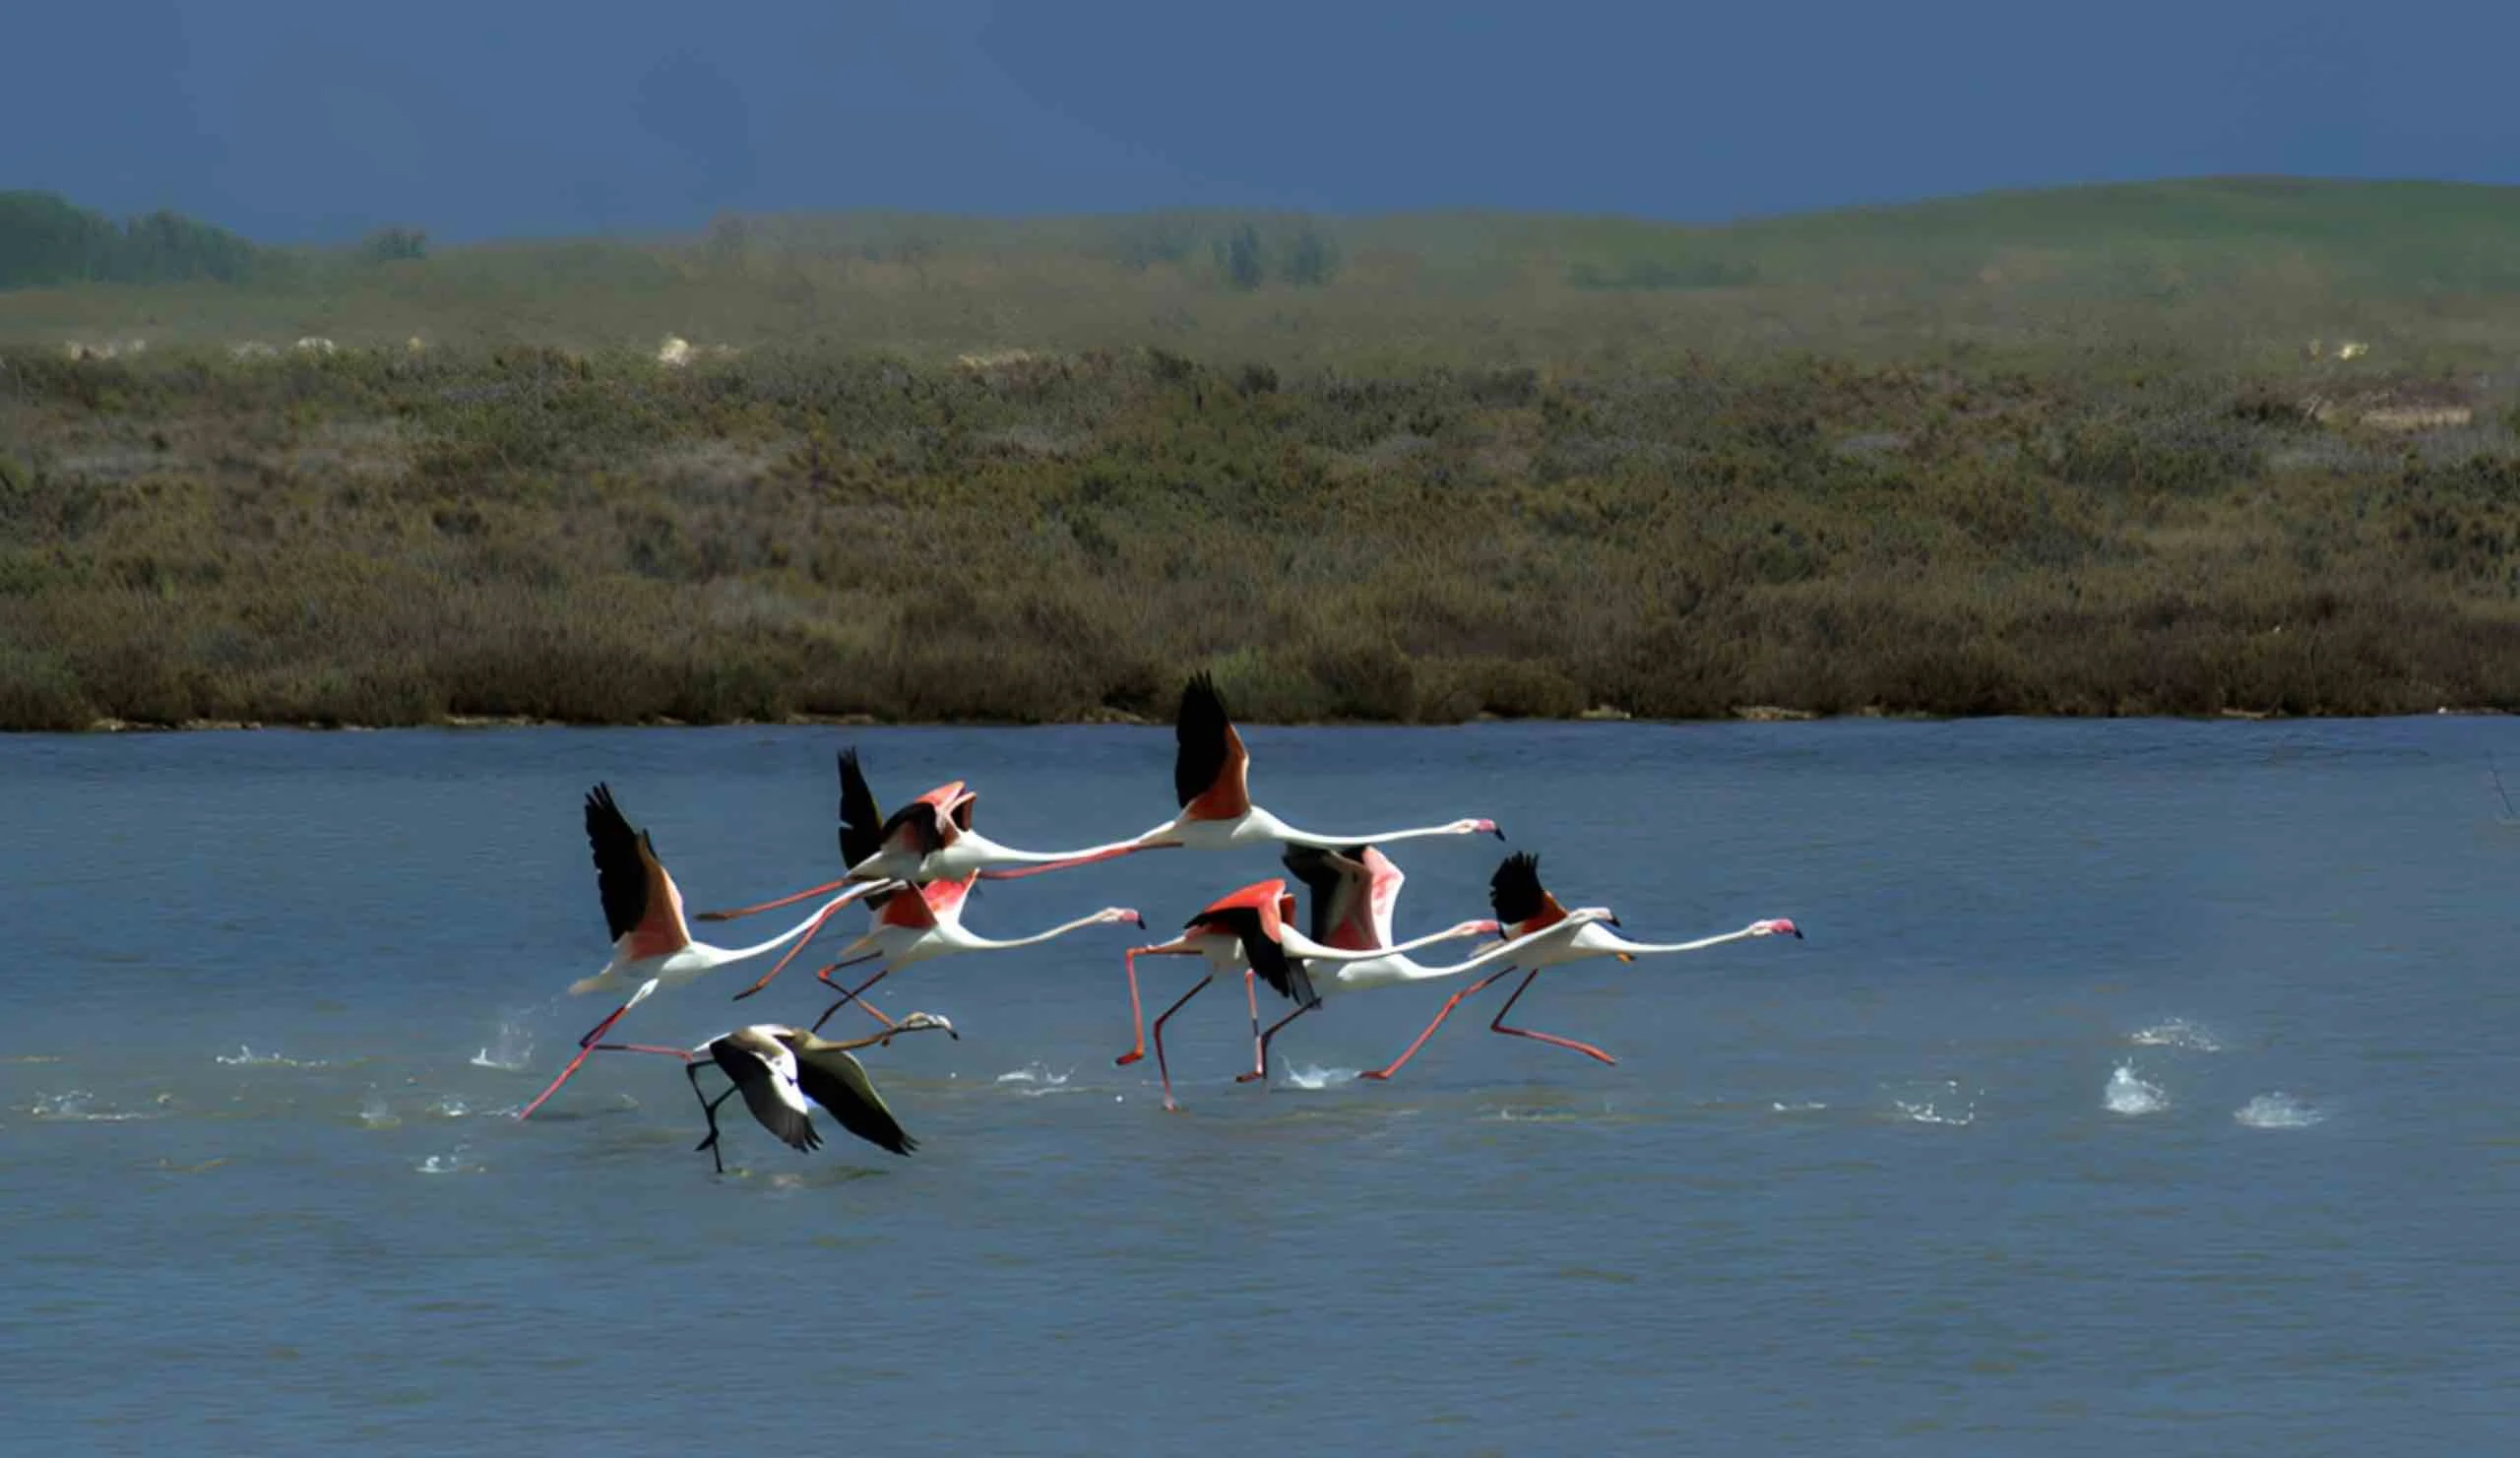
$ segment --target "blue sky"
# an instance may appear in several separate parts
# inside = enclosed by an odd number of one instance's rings
[[[170,206],[270,239],[337,239],[385,222],[416,222],[442,238],[694,227],[716,212],[868,207],[1000,214],[1107,211],[1182,205],[1282,206],[1347,213],[1460,207],[1583,211],[1703,221],[2001,187],[2236,172],[2520,181],[2520,113],[2506,68],[2520,48],[2520,7],[2505,0],[2379,6],[2320,0],[2135,0],[2069,6],[1984,0],[1770,0],[1765,5],[1471,0],[443,0],[393,6],[331,0],[80,0],[21,7],[0,26],[16,64],[0,97],[0,187],[45,187],[118,214]]]

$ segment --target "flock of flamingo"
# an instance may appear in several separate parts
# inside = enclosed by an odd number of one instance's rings
[[[1138,1063],[1151,1041],[1138,990],[1137,958],[1162,954],[1204,958],[1203,976],[1153,1020],[1152,1040],[1166,1109],[1176,1109],[1164,1046],[1165,1024],[1221,974],[1242,973],[1253,1037],[1253,1066],[1237,1082],[1266,1081],[1268,1051],[1277,1035],[1335,993],[1475,976],[1389,1065],[1357,1076],[1391,1079],[1465,999],[1518,969],[1525,974],[1489,1027],[1612,1063],[1602,1048],[1503,1021],[1542,970],[1588,959],[1691,952],[1737,940],[1802,933],[1790,919],[1762,919],[1731,932],[1673,944],[1629,941],[1608,907],[1564,908],[1542,883],[1535,855],[1510,855],[1490,877],[1490,917],[1394,943],[1393,913],[1405,876],[1380,847],[1416,838],[1503,832],[1483,817],[1373,834],[1327,835],[1296,828],[1251,801],[1248,753],[1211,677],[1201,673],[1185,685],[1176,721],[1175,816],[1132,839],[1065,853],[1026,853],[991,842],[973,826],[976,796],[958,780],[883,815],[852,749],[839,754],[841,879],[750,907],[699,914],[699,921],[726,921],[825,897],[804,919],[769,940],[731,949],[694,940],[681,894],[646,833],[632,827],[604,784],[590,792],[584,813],[613,952],[605,968],[569,987],[574,995],[630,989],[621,1004],[579,1040],[576,1055],[517,1116],[530,1118],[598,1051],[644,1052],[681,1059],[709,1127],[702,1145],[724,1171],[717,1109],[737,1093],[763,1127],[799,1152],[820,1147],[811,1115],[817,1107],[850,1133],[899,1155],[916,1148],[851,1052],[919,1031],[960,1035],[945,1017],[914,1011],[893,1020],[864,997],[886,976],[939,956],[1029,947],[1096,924],[1147,924],[1138,912],[1115,906],[1028,936],[996,941],[965,929],[962,910],[976,880],[1025,876],[1160,849],[1222,849],[1272,844],[1311,900],[1304,929],[1285,879],[1266,879],[1221,897],[1187,920],[1178,936],[1124,953],[1135,1045],[1116,1063]],[[870,926],[814,975],[838,996],[808,1028],[767,1023],[739,1028],[692,1048],[605,1041],[617,1022],[657,991],[688,984],[715,969],[788,948],[736,1000],[757,995],[808,946],[830,918],[854,901],[868,909]],[[1499,942],[1460,962],[1426,966],[1408,954],[1439,942],[1488,935]],[[823,1024],[852,1002],[879,1025],[868,1037],[837,1042],[819,1037]],[[1262,982],[1293,1009],[1263,1030],[1257,990]],[[729,1084],[713,1099],[700,1080],[713,1065]],[[850,986],[834,975],[869,965],[874,971]]]

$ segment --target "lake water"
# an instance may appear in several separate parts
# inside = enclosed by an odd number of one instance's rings
[[[1394,1056],[1455,983],[1354,994],[1293,1025],[1268,1090],[1231,1083],[1246,1027],[1237,992],[1211,990],[1173,1025],[1182,1115],[1160,1109],[1152,1062],[1125,1069],[1124,928],[903,972],[881,1002],[950,1014],[964,1040],[914,1039],[864,1056],[921,1149],[900,1160],[845,1136],[798,1156],[727,1107],[728,1175],[713,1176],[683,1075],[667,1059],[604,1055],[533,1121],[510,1119],[609,1004],[561,994],[607,951],[578,806],[598,778],[652,833],[697,911],[798,889],[831,873],[835,748],[855,741],[887,805],[948,778],[970,780],[992,835],[1044,850],[1132,834],[1169,815],[1169,730],[552,730],[0,738],[0,873],[14,966],[0,983],[0,1404],[12,1449],[102,1452],[605,1453],[817,1442],[854,1452],[2445,1453],[2507,1450],[2520,1435],[2520,837],[2488,776],[2489,755],[2520,771],[2520,725],[2444,719],[2332,724],[1591,725],[1250,731],[1259,801],[1329,832],[1493,815],[1570,904],[1611,904],[1631,936],[1674,940],[1790,915],[1809,937],[1544,973],[1514,1020],[1607,1046],[1617,1067],[1487,1031],[1491,988],[1388,1086],[1346,1076]],[[1262,852],[1157,855],[981,888],[967,922],[996,936],[1131,904],[1164,935],[1214,895],[1279,871]],[[738,1008],[739,967],[642,1006],[619,1036],[675,1044],[822,1007],[803,970]],[[1402,935],[1480,915],[1496,842],[1465,837],[1403,845]],[[1150,1014],[1196,974],[1163,958],[1146,964]]]

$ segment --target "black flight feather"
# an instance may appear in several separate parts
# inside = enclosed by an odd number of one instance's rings
[[[616,941],[639,923],[645,912],[649,886],[646,864],[639,853],[643,844],[653,857],[654,845],[644,832],[633,831],[605,784],[598,784],[588,795],[585,807],[585,823],[598,879],[599,894],[611,939]]]
[[[1230,720],[1225,703],[1210,673],[1203,671],[1193,676],[1184,687],[1176,720],[1176,757],[1174,773],[1177,801],[1184,808],[1213,786],[1226,766]]]

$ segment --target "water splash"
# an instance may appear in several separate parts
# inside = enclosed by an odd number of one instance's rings
[[[2116,1066],[2104,1091],[2104,1105],[2110,1111],[2123,1115],[2141,1115],[2156,1112],[2168,1108],[2169,1102],[2162,1088],[2137,1076],[2132,1063]]]
[[[1893,1106],[1903,1117],[1914,1122],[1932,1125],[1963,1127],[1974,1123],[1975,1117],[1974,1104],[1963,1104],[1955,1110],[1947,1110],[1934,1102],[1926,1101],[1914,1102],[1894,1100]]]
[[[994,1082],[999,1085],[1012,1086],[1015,1092],[1029,1098],[1035,1098],[1070,1092],[1082,1092],[1082,1089],[1070,1090],[1069,1086],[1074,1070],[1054,1072],[1039,1062],[995,1076]]]
[[[450,1118],[464,1117],[472,1111],[470,1105],[461,1097],[449,1095],[440,1098],[429,1106],[428,1111],[435,1115]]]
[[[530,1065],[535,1045],[530,1034],[518,1020],[503,1017],[492,1042],[478,1050],[469,1061],[475,1066],[511,1071],[521,1070]]]
[[[362,1123],[369,1127],[385,1127],[399,1124],[402,1120],[393,1112],[389,1104],[381,1094],[371,1091],[364,1099],[359,1110],[359,1117]]]
[[[216,1062],[229,1066],[280,1067],[327,1067],[326,1060],[305,1060],[293,1059],[278,1052],[258,1053],[248,1046],[241,1046],[235,1055],[216,1055]]]
[[[1814,1112],[1827,1109],[1829,1106],[1823,1102],[1807,1102],[1797,1103],[1772,1102],[1771,1108],[1774,1112],[1785,1113]]]
[[[1284,1086],[1303,1091],[1316,1091],[1335,1086],[1342,1086],[1355,1082],[1359,1070],[1352,1068],[1328,1068],[1317,1066],[1298,1068],[1289,1063],[1284,1072]]]
[[[2223,1050],[2224,1045],[2211,1031],[2184,1018],[2173,1018],[2140,1030],[2129,1036],[2129,1042],[2140,1046],[2175,1047],[2195,1051],[2211,1052]]]
[[[92,1093],[82,1090],[72,1090],[56,1094],[39,1094],[28,1111],[38,1119],[69,1121],[126,1121],[161,1116],[155,1113],[98,1109]],[[170,1102],[161,1096],[160,1103]]]
[[[2242,1125],[2254,1128],[2305,1128],[2324,1121],[2326,1114],[2303,1101],[2280,1091],[2256,1096],[2235,1113],[2234,1118]]]
[[[479,1173],[482,1167],[469,1159],[467,1152],[469,1146],[459,1145],[448,1155],[434,1155],[427,1157],[414,1167],[416,1172],[427,1174],[439,1174]]]

